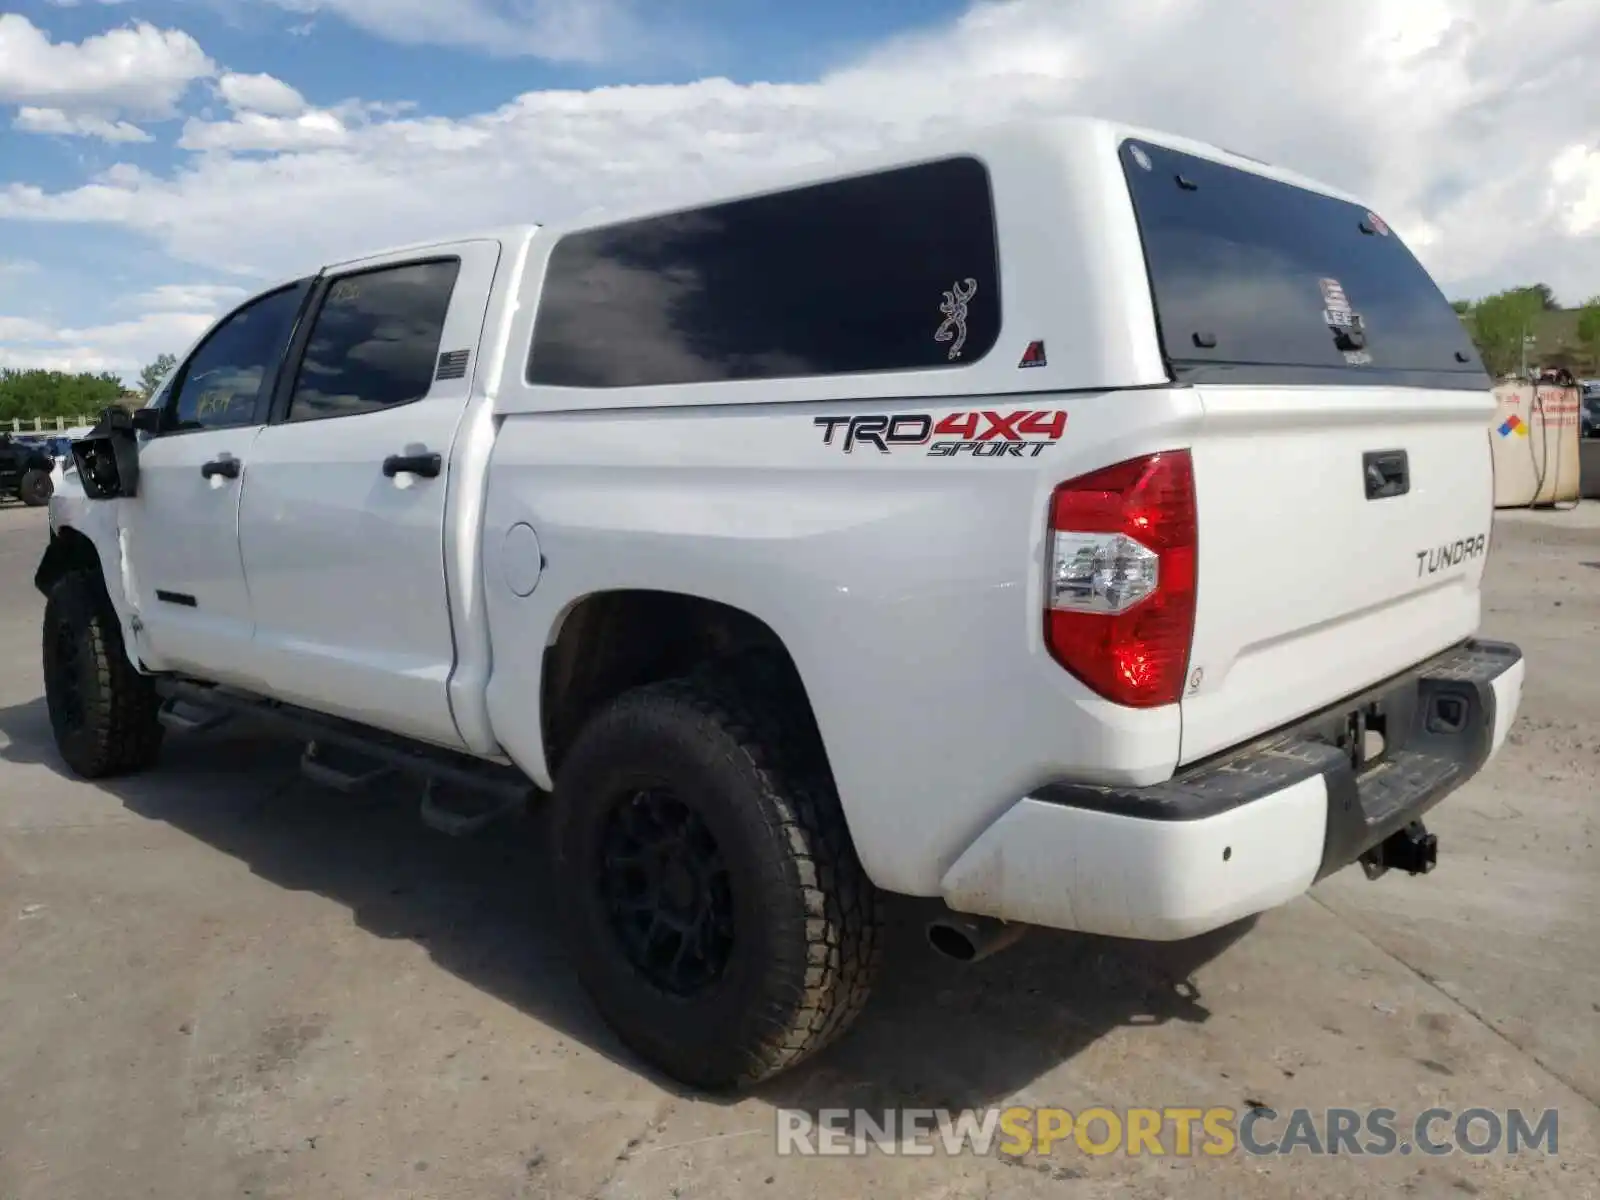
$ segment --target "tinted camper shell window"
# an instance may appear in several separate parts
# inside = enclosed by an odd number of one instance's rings
[[[1490,386],[1480,359],[1459,317],[1419,262],[1382,219],[1358,205],[1235,167],[1145,142],[1123,142],[1119,151],[1141,234],[1164,351],[1176,379],[1189,382],[1374,385],[1472,389]]]
[[[565,235],[551,251],[534,327],[526,375],[529,384],[584,388],[612,388],[961,368],[980,360],[995,346],[1001,323],[999,255],[989,173],[976,157],[956,157]]]

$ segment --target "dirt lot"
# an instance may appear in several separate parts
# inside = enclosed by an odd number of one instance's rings
[[[426,831],[394,800],[352,800],[299,781],[295,747],[241,734],[172,742],[160,772],[105,788],[67,779],[53,754],[41,694],[37,630],[43,603],[28,585],[45,530],[39,511],[0,512],[0,1200],[259,1198],[761,1197],[1302,1196],[1600,1197],[1600,514],[1592,504],[1573,514],[1509,514],[1498,520],[1485,632],[1521,642],[1531,663],[1523,715],[1502,758],[1437,812],[1441,868],[1425,880],[1343,873],[1247,930],[1156,950],[1082,937],[1039,935],[974,968],[947,965],[921,945],[908,913],[898,913],[883,987],[860,1028],[814,1065],[734,1104],[687,1096],[642,1071],[600,1026],[576,988],[554,936],[561,907],[542,892],[536,834],[460,844]],[[1429,1107],[1559,1110],[1559,1156],[1089,1157],[1064,1144],[1046,1158],[871,1156],[860,1160],[777,1157],[774,1108],[1007,1105],[1391,1107],[1408,1118]]]

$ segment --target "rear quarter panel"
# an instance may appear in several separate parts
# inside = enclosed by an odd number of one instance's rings
[[[859,402],[512,416],[503,422],[492,454],[485,522],[485,582],[494,664],[487,695],[497,740],[538,783],[550,785],[538,711],[542,657],[573,605],[592,593],[628,588],[657,589],[713,599],[757,615],[783,640],[798,668],[817,718],[854,840],[870,877],[889,890],[935,895],[944,870],[990,821],[1033,786],[1062,777],[1141,784],[1170,775],[1178,750],[1178,709],[1131,712],[1100,701],[1052,660],[1043,646],[1042,583],[1046,502],[1056,482],[1107,462],[1179,443],[1199,407],[1189,393],[1155,390],[1120,394],[1008,397],[980,409],[1068,410],[1065,437],[1033,458],[931,457],[925,444],[878,449],[825,444],[819,416],[926,414],[934,421],[963,409],[945,401]],[[547,564],[532,595],[518,599],[507,582],[502,548],[511,525],[532,524]]]

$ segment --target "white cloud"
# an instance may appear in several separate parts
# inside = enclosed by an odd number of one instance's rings
[[[0,103],[31,105],[71,113],[107,117],[122,113],[153,117],[169,116],[178,100],[194,81],[214,74],[215,67],[192,36],[177,30],[160,30],[146,21],[86,38],[80,43],[52,42],[48,34],[17,13],[0,13]]]
[[[330,13],[370,33],[400,43],[464,47],[499,56],[529,56],[564,62],[596,62],[629,56],[645,48],[645,34],[636,15],[635,0],[271,0],[281,8],[300,14]],[[652,31],[659,50],[660,26]]]
[[[326,111],[311,111],[291,118],[280,117],[251,112],[240,113],[231,121],[208,122],[195,119],[186,122],[178,144],[183,149],[237,153],[252,151],[276,152],[309,150],[346,145],[350,136],[345,124],[336,114]]]
[[[111,371],[129,380],[161,353],[182,353],[220,314],[246,296],[245,290],[232,285],[178,284],[160,286],[129,298],[123,305],[134,313],[126,319],[80,327],[64,326],[36,317],[0,316],[0,367],[38,368],[76,372]]]
[[[136,143],[153,141],[152,136],[137,126],[125,121],[115,121],[91,115],[71,115],[59,109],[22,106],[11,126],[18,131],[56,135],[94,137],[110,142]]]
[[[216,120],[195,117],[186,122],[177,144],[181,149],[217,153],[277,153],[349,146],[355,129],[372,121],[399,117],[416,108],[414,102],[369,102],[351,99],[323,108],[311,108],[297,90],[269,75],[245,76],[225,72],[217,86],[233,113],[230,119]]]
[[[1600,289],[1600,135],[1591,116],[1600,106],[1600,8],[1589,0],[1347,0],[1333,25],[1323,7],[1216,0],[1123,0],[1115,5],[1062,4],[1057,0],[988,0],[944,28],[898,40],[811,84],[739,84],[717,78],[681,85],[528,93],[490,112],[455,120],[354,103],[290,115],[253,111],[184,127],[183,146],[203,151],[170,175],[120,165],[80,187],[54,193],[17,183],[0,191],[0,217],[109,223],[152,236],[181,260],[276,278],[325,258],[505,221],[552,220],[598,204],[664,199],[778,168],[1011,116],[1079,111],[1118,117],[1215,142],[1311,174],[1368,199],[1409,241],[1454,295],[1542,279],[1570,302]],[[340,0],[338,11],[378,21],[379,1]],[[416,17],[443,10],[423,0],[383,9]]]
[[[37,368],[75,372],[112,372],[127,379],[162,352],[180,353],[209,326],[214,317],[205,313],[155,312],[131,320],[79,328],[59,328],[34,319],[0,317],[0,367]]]
[[[1554,192],[1553,200],[1566,232],[1574,238],[1600,233],[1600,146],[1592,147],[1579,143],[1566,148],[1551,165],[1550,174]]]
[[[295,118],[306,110],[307,105],[300,92],[270,74],[245,74],[225,72],[218,81],[218,92],[234,112],[252,112],[274,117]]]
[[[245,289],[235,285],[201,284],[169,284],[158,286],[134,297],[128,302],[130,307],[155,312],[197,312],[203,314],[214,314],[244,299],[248,294]]]
[[[30,318],[7,317],[0,314],[0,343],[16,341],[25,342],[49,340],[52,336],[52,331],[48,325]]]

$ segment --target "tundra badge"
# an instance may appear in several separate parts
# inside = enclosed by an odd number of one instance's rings
[[[1479,534],[1416,552],[1418,579],[1453,567],[1484,555],[1489,535]]]

